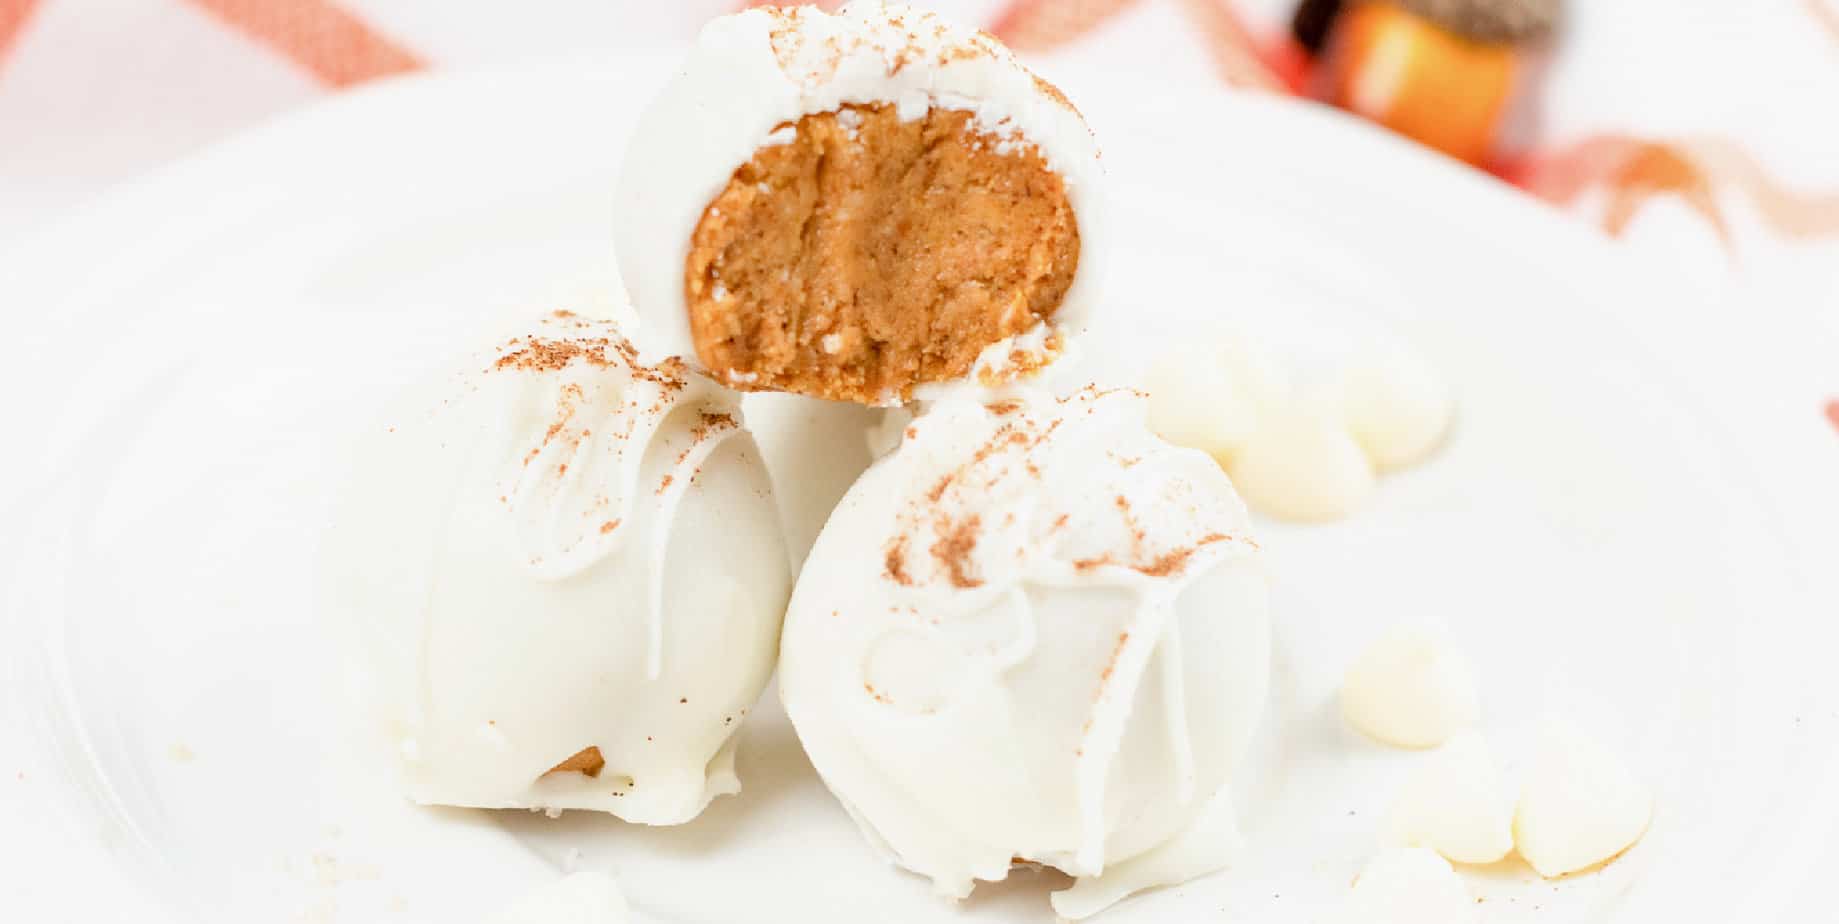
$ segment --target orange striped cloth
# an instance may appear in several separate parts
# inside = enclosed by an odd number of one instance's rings
[[[372,79],[415,70],[425,66],[421,58],[329,0],[187,0],[234,28],[275,51],[329,86],[342,88]]]
[[[368,25],[362,18],[328,0],[177,0],[191,5],[219,19],[226,26],[271,49],[331,87],[342,87],[423,67],[425,62],[405,47]],[[36,8],[48,0],[0,0],[0,63],[28,25]]]

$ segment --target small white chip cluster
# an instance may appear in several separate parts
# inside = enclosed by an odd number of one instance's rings
[[[1342,518],[1361,506],[1376,488],[1378,473],[1400,470],[1424,459],[1440,444],[1452,418],[1453,402],[1444,383],[1422,356],[1400,345],[1372,346],[1355,358],[1333,384],[1296,389],[1283,365],[1248,337],[1233,333],[1186,344],[1156,361],[1145,384],[1152,395],[1152,424],[1164,439],[1210,453],[1229,473],[1242,496],[1257,511],[1286,520],[1324,521]]]
[[[1342,711],[1351,726],[1381,744],[1410,748],[1434,748],[1407,779],[1384,818],[1382,836],[1388,847],[1362,873],[1346,906],[1352,922],[1453,922],[1474,920],[1473,905],[1450,864],[1481,865],[1499,862],[1516,851],[1540,876],[1555,878],[1594,867],[1621,855],[1646,832],[1654,809],[1652,794],[1613,749],[1559,716],[1544,719],[1516,803],[1510,797],[1505,775],[1477,725],[1481,715],[1473,668],[1444,634],[1404,627],[1383,635],[1348,667],[1341,692]]]

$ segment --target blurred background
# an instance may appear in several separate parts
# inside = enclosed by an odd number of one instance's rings
[[[1480,170],[1617,240],[1632,260],[1649,260],[1744,311],[1808,311],[1839,331],[1839,0],[1066,0],[943,0],[922,4],[989,29],[1051,76],[1077,70],[1282,95],[1350,110],[1441,152],[1451,170]],[[376,80],[424,70],[510,66],[522,60],[647,48],[686,41],[705,19],[749,4],[744,0],[329,0],[0,0],[0,249],[98,194],[252,124]],[[1195,125],[1196,145],[1244,144],[1229,125]],[[1821,408],[1839,428],[1839,402]]]

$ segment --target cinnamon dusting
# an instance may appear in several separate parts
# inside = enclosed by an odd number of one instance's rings
[[[906,569],[905,560],[907,552],[907,538],[903,535],[895,538],[888,544],[884,561],[885,575],[902,586],[914,586],[915,582]]]
[[[981,586],[984,582],[970,574],[971,555],[976,547],[981,520],[979,515],[973,514],[955,523],[942,519],[934,524],[938,537],[929,550],[934,558],[947,570],[951,584],[955,587],[966,589]]]

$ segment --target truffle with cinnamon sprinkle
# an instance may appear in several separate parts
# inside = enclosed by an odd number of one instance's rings
[[[602,810],[634,822],[671,825],[694,818],[714,796],[737,791],[734,733],[770,676],[790,574],[768,480],[734,394],[672,360],[647,365],[615,325],[559,312],[543,317],[403,401],[387,424],[362,442],[328,542],[328,603],[352,624],[366,697],[410,798],[423,803],[501,808]]]
[[[1002,880],[1017,860],[1057,867],[1078,881],[1052,899],[1061,917],[1082,918],[1127,893],[1162,883],[1172,867],[1191,876],[1223,866],[1231,815],[1223,787],[1261,711],[1268,677],[1268,631],[1264,583],[1246,512],[1216,464],[1206,454],[1169,445],[1148,431],[1140,393],[1087,389],[1063,400],[1028,396],[987,405],[959,396],[941,400],[912,422],[898,448],[872,466],[842,501],[813,548],[788,610],[780,662],[782,700],[817,770],[875,844],[951,898],[967,895],[977,880]]]

